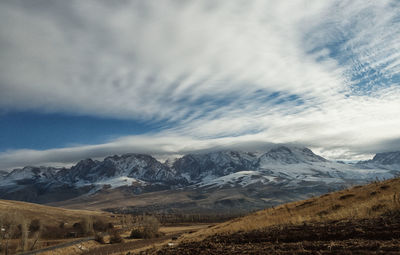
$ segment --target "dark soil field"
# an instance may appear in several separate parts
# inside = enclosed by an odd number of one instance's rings
[[[157,252],[158,255],[177,254],[274,254],[385,254],[400,254],[400,213],[389,215],[384,215],[376,219],[358,220],[334,221],[322,223],[311,223],[298,225],[276,226],[248,232],[237,232],[233,234],[219,234],[211,236],[199,242],[194,242],[182,243],[176,247],[165,247]]]

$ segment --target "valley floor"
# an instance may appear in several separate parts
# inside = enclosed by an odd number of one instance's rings
[[[212,225],[206,224],[190,224],[178,225],[180,224],[173,226],[161,226],[160,231],[165,234],[159,238],[145,239],[129,239],[129,231],[121,234],[123,238],[123,242],[114,244],[101,244],[95,241],[94,242],[94,237],[83,238],[72,241],[70,240],[64,240],[64,242],[56,245],[29,252],[21,253],[21,255],[31,255],[35,254],[48,255],[64,255],[75,254],[92,255],[112,254],[116,255],[135,254],[142,252],[155,247],[161,247],[161,246],[171,242],[176,238],[185,233],[191,233],[206,228]]]

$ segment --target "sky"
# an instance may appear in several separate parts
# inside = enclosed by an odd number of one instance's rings
[[[291,0],[283,1],[261,0],[182,1],[96,0],[2,0],[0,4],[0,169],[10,169],[27,165],[68,165],[88,157],[96,158],[131,152],[146,153],[165,158],[192,152],[221,148],[257,150],[270,143],[288,143],[305,145],[326,158],[336,160],[356,160],[369,158],[376,152],[400,150],[400,2],[396,0],[378,1],[354,0]]]

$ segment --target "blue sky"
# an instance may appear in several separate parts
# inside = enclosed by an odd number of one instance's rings
[[[68,146],[77,146],[85,144],[93,144],[104,143],[122,136],[156,132],[160,130],[160,125],[127,119],[121,119],[103,118],[91,116],[79,116],[56,113],[24,112],[17,112],[15,111],[0,115],[0,151],[23,149],[37,149],[42,150],[56,148],[62,148]]]
[[[291,143],[302,144],[330,159],[366,159],[376,152],[400,150],[400,42],[400,3],[396,1],[331,0],[323,1],[300,0],[279,2],[262,0],[244,1],[177,1],[173,0],[153,1],[93,1],[8,0],[0,2],[0,170],[27,165],[60,165],[71,164],[85,157],[99,158],[112,154],[143,152],[164,158],[205,149],[233,147],[251,149],[262,149],[262,143]]]

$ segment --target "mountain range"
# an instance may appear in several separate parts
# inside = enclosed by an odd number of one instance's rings
[[[29,166],[8,172],[0,170],[0,198],[48,204],[52,203],[63,206],[78,207],[88,203],[95,204],[103,209],[125,208],[163,211],[167,210],[199,212],[223,211],[227,209],[237,211],[245,211],[258,209],[286,202],[318,195],[352,185],[362,184],[378,179],[388,179],[400,175],[400,152],[378,153],[373,159],[352,164],[330,161],[313,153],[310,149],[303,147],[278,145],[263,151],[250,152],[227,150],[185,155],[172,161],[162,163],[150,155],[138,154],[129,154],[110,156],[101,161],[89,159],[82,160],[70,168],[38,167]],[[114,201],[105,202],[107,197],[113,197]]]

